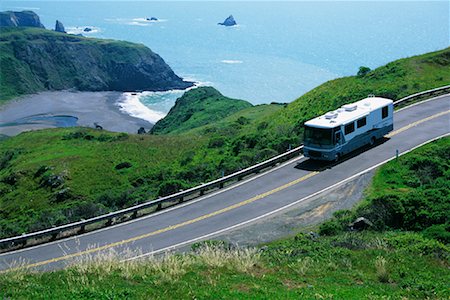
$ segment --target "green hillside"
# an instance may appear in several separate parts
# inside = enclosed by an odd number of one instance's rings
[[[219,115],[216,105],[200,105],[194,98],[187,102],[180,111],[174,109],[161,124],[167,124],[170,135],[128,135],[78,128],[55,129],[30,132],[0,142],[0,236],[9,236],[81,219],[128,206],[205,182],[233,172],[273,156],[301,143],[303,122],[319,114],[338,107],[347,102],[358,100],[370,93],[397,99],[410,94],[450,83],[449,48],[440,51],[397,61],[370,72],[364,76],[347,77],[327,82],[287,105],[275,104],[247,107],[232,114],[224,113],[214,121],[201,111],[202,107]],[[208,88],[190,91],[188,95],[199,93],[204,95],[215,94],[214,90]],[[249,106],[245,101],[227,100],[222,99],[220,106],[231,104],[231,110],[236,103]],[[181,111],[193,111],[191,118],[181,120]],[[214,97],[205,97],[205,103],[209,103]]]
[[[159,55],[154,53],[144,45],[121,41],[87,38],[53,31],[40,28],[22,27],[2,27],[0,33],[0,102],[24,94],[28,94],[46,90],[54,90],[73,89],[85,91],[115,90],[120,91],[185,89],[193,84],[185,82],[175,74]]]
[[[241,110],[252,106],[249,102],[229,98],[224,96],[218,91],[211,87],[200,87],[187,92],[183,96],[176,100],[175,104],[166,117],[155,124],[151,132],[156,134],[179,133],[214,122]]]
[[[347,231],[349,217],[336,232],[322,232],[327,228],[333,228],[328,221],[320,226],[321,235],[306,233],[298,233],[294,236],[252,248],[240,248],[218,241],[209,241],[194,245],[191,253],[120,262],[124,257],[110,253],[96,259],[81,260],[66,270],[47,272],[12,271],[0,276],[0,297],[8,299],[34,298],[51,299],[69,298],[80,299],[301,299],[448,299],[450,295],[448,284],[450,276],[450,252],[448,236],[448,197],[450,138],[445,138],[422,147],[383,166],[378,170],[362,204],[352,210],[336,213],[336,219],[343,220],[346,215],[358,216],[372,206],[377,205],[379,197],[396,194],[403,199],[391,205],[386,202],[379,214],[365,215],[376,225],[372,230],[360,231]],[[389,217],[400,213],[402,217],[394,227]]]

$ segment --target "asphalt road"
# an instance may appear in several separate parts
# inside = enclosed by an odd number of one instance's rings
[[[374,146],[344,158],[337,164],[318,164],[301,157],[292,160],[280,166],[224,189],[184,204],[138,219],[75,237],[8,253],[0,254],[0,270],[14,268],[19,264],[46,270],[63,267],[69,263],[94,255],[112,250],[120,253],[128,249],[145,254],[161,252],[171,248],[185,245],[200,239],[211,238],[216,235],[264,217],[298,203],[308,197],[382,163],[396,155],[396,149],[401,154],[429,140],[450,133],[450,94],[396,112],[394,118],[394,131],[383,141]]]

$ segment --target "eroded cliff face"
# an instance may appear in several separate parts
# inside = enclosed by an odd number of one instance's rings
[[[32,27],[45,28],[40,21],[39,16],[35,13],[31,11],[25,11],[19,12],[7,11],[5,12],[0,12],[0,26],[9,27]]]
[[[87,38],[36,28],[8,28],[4,27],[0,36],[0,49],[2,53],[0,56],[1,84],[11,86],[22,94],[44,90],[53,90],[74,89],[84,91],[128,91],[143,90],[158,91],[174,89],[183,89],[192,86],[192,82],[186,82],[176,75],[160,56],[143,45],[120,41]]]

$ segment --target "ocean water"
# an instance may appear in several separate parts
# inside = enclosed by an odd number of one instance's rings
[[[125,40],[144,44],[160,55],[182,78],[195,81],[202,85],[213,85],[226,96],[248,100],[254,104],[292,101],[311,89],[330,79],[356,74],[360,65],[375,68],[396,59],[438,50],[449,46],[449,1],[418,1],[299,1],[201,2],[185,1],[177,2],[161,1],[157,2],[139,1],[53,1],[2,1],[0,10],[17,10],[30,9],[38,13],[46,28],[54,28],[56,18],[60,20],[69,32],[82,33],[87,36]],[[176,98],[182,95],[183,91],[171,91],[164,93],[147,92],[142,95],[126,95],[122,108],[133,115],[155,121],[165,115],[173,105]],[[227,27],[216,25],[232,13],[239,26]],[[145,21],[151,17],[159,18],[157,22]],[[93,29],[88,33],[82,32],[85,27]]]

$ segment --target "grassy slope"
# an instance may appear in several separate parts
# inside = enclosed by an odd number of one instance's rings
[[[151,259],[141,262],[118,263],[118,259],[112,256],[106,256],[98,262],[78,265],[67,270],[44,273],[32,273],[21,271],[7,273],[0,280],[0,296],[15,298],[56,299],[60,298],[93,299],[140,299],[144,298],[175,299],[207,298],[220,299],[238,298],[243,299],[440,299],[449,298],[448,281],[450,274],[450,250],[448,246],[421,234],[402,231],[368,232],[340,232],[334,235],[315,238],[308,234],[303,234],[270,243],[256,251],[210,249],[193,254],[166,257],[162,262]],[[365,206],[378,196],[387,193],[402,192],[404,181],[409,179],[410,168],[427,154],[427,158],[442,166],[447,166],[446,172],[433,177],[434,181],[448,181],[448,157],[444,154],[450,145],[450,137],[425,146],[401,158],[401,163],[393,161],[380,168],[368,193]],[[423,186],[409,187],[409,193],[418,192],[417,204],[430,205],[421,196]],[[421,180],[430,177],[419,171]],[[410,210],[404,215],[413,217],[414,211]]]
[[[78,129],[57,129],[26,133],[0,143],[0,161],[12,160],[0,170],[0,236],[12,235],[70,221],[126,206],[219,177],[222,172],[228,174],[284,151],[291,145],[300,145],[302,132],[301,125],[306,119],[372,93],[398,99],[408,94],[450,83],[449,49],[397,61],[375,70],[362,77],[348,77],[327,82],[288,105],[260,105],[241,110],[216,122],[191,129],[181,134],[150,136],[129,136],[128,140],[110,142],[118,135],[112,133],[91,131],[86,134],[95,136],[94,141],[83,138],[64,140],[65,135],[77,135]],[[65,184],[52,188],[40,181],[44,178],[53,175],[62,175]],[[117,171],[113,168],[121,162],[130,161],[134,167]],[[35,177],[35,173],[42,166],[52,167],[45,174]],[[84,178],[86,171],[90,173],[89,181]],[[11,150],[16,155],[10,156]],[[192,124],[187,127],[197,126]]]
[[[179,133],[214,122],[241,110],[252,106],[249,102],[229,98],[224,96],[218,91],[211,87],[200,87],[187,92],[177,100],[174,106],[165,118],[157,122],[152,129],[152,133],[158,134]]]
[[[351,221],[362,216],[372,221],[376,230],[408,230],[422,232],[428,236],[436,238],[450,244],[450,138],[447,137],[426,146],[420,148],[409,154],[391,162],[379,170],[374,178],[372,186],[368,189],[366,200],[353,211],[341,211],[336,213],[333,219],[323,224],[320,230],[324,233],[335,233],[344,230]]]
[[[0,104],[4,101],[20,95],[46,90],[53,90],[72,89],[93,91],[104,90],[118,90],[153,89],[158,90],[176,88],[186,88],[190,84],[182,83],[160,57],[143,45],[122,41],[81,37],[39,28],[21,27],[2,27],[0,34]]]

